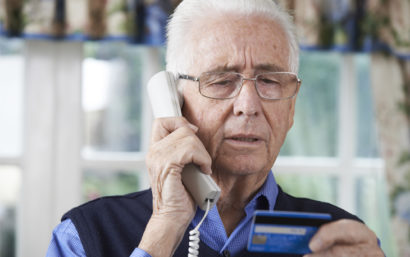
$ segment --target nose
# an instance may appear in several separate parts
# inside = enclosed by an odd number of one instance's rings
[[[255,81],[251,80],[244,79],[242,87],[239,93],[235,98],[233,108],[234,115],[256,116],[260,113],[262,108],[261,104],[261,100],[256,90]]]

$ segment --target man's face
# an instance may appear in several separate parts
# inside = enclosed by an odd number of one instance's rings
[[[224,174],[237,175],[248,175],[253,174],[265,176],[272,166],[284,141],[285,137],[293,122],[295,98],[284,100],[263,100],[258,95],[253,81],[245,81],[239,95],[232,99],[220,100],[206,98],[199,93],[197,82],[187,81],[181,81],[184,85],[184,99],[183,114],[192,123],[199,127],[198,135],[209,153],[213,161],[212,168],[215,176],[220,176]],[[274,22],[261,17],[238,17],[229,15],[210,21],[197,21],[191,32],[196,65],[189,69],[189,75],[198,76],[203,72],[214,71],[233,71],[241,73],[247,78],[252,78],[259,73],[269,71],[288,71],[289,50],[288,42],[282,29]]]

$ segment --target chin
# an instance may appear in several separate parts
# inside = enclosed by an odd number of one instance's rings
[[[270,166],[266,164],[266,159],[262,160],[250,160],[247,158],[237,159],[239,158],[235,158],[230,161],[221,162],[217,162],[217,166],[216,170],[218,170],[224,173],[225,174],[237,175],[242,176],[258,174],[262,172],[266,172],[266,170],[270,170]]]

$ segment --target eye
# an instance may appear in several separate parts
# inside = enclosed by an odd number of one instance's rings
[[[262,77],[258,77],[258,83],[268,86],[277,86],[281,85],[280,81],[277,79],[273,77],[261,76]]]
[[[266,84],[279,84],[279,81],[274,80],[266,78],[262,78],[261,80],[260,78],[260,81]]]
[[[229,73],[218,73],[214,74],[207,74],[207,77],[204,78],[204,85],[208,86],[209,87],[230,87],[236,84],[240,78],[238,75]]]
[[[227,86],[232,85],[233,81],[232,83],[232,80],[217,80],[213,82],[209,85],[216,86]]]

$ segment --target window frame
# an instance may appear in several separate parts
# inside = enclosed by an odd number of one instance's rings
[[[17,256],[37,256],[44,255],[50,239],[52,229],[59,223],[62,214],[82,202],[82,173],[85,169],[140,170],[141,190],[150,186],[145,164],[145,154],[148,149],[152,119],[151,109],[147,97],[143,97],[143,120],[141,152],[136,153],[122,152],[92,152],[83,148],[83,127],[84,117],[81,101],[81,66],[83,59],[83,42],[63,41],[40,41],[26,40],[24,55],[25,59],[24,116],[23,134],[24,142],[22,156],[0,156],[0,165],[15,165],[22,169],[22,191],[17,213]],[[332,158],[324,157],[289,157],[279,156],[273,168],[274,172],[280,174],[295,174],[330,175],[338,178],[338,206],[356,214],[356,194],[355,179],[361,176],[384,176],[384,160],[372,158],[356,158],[356,130],[357,126],[356,111],[356,93],[356,80],[353,54],[343,54],[341,81],[339,93],[339,116],[338,155]],[[147,48],[144,65],[145,71],[142,80],[144,86],[153,74],[161,69],[160,54],[161,50],[157,48]],[[147,96],[145,86],[142,93]]]
[[[380,178],[384,176],[384,161],[380,158],[362,158],[356,157],[357,153],[357,149],[356,145],[357,141],[357,72],[354,58],[356,54],[348,53],[341,54],[341,79],[338,94],[339,127],[338,132],[338,145],[337,156],[333,157],[298,157],[278,156],[276,163],[274,164],[273,171],[279,174],[306,174],[334,176],[338,179],[338,206],[352,213],[357,214],[356,201],[357,190],[355,181],[362,176]]]

